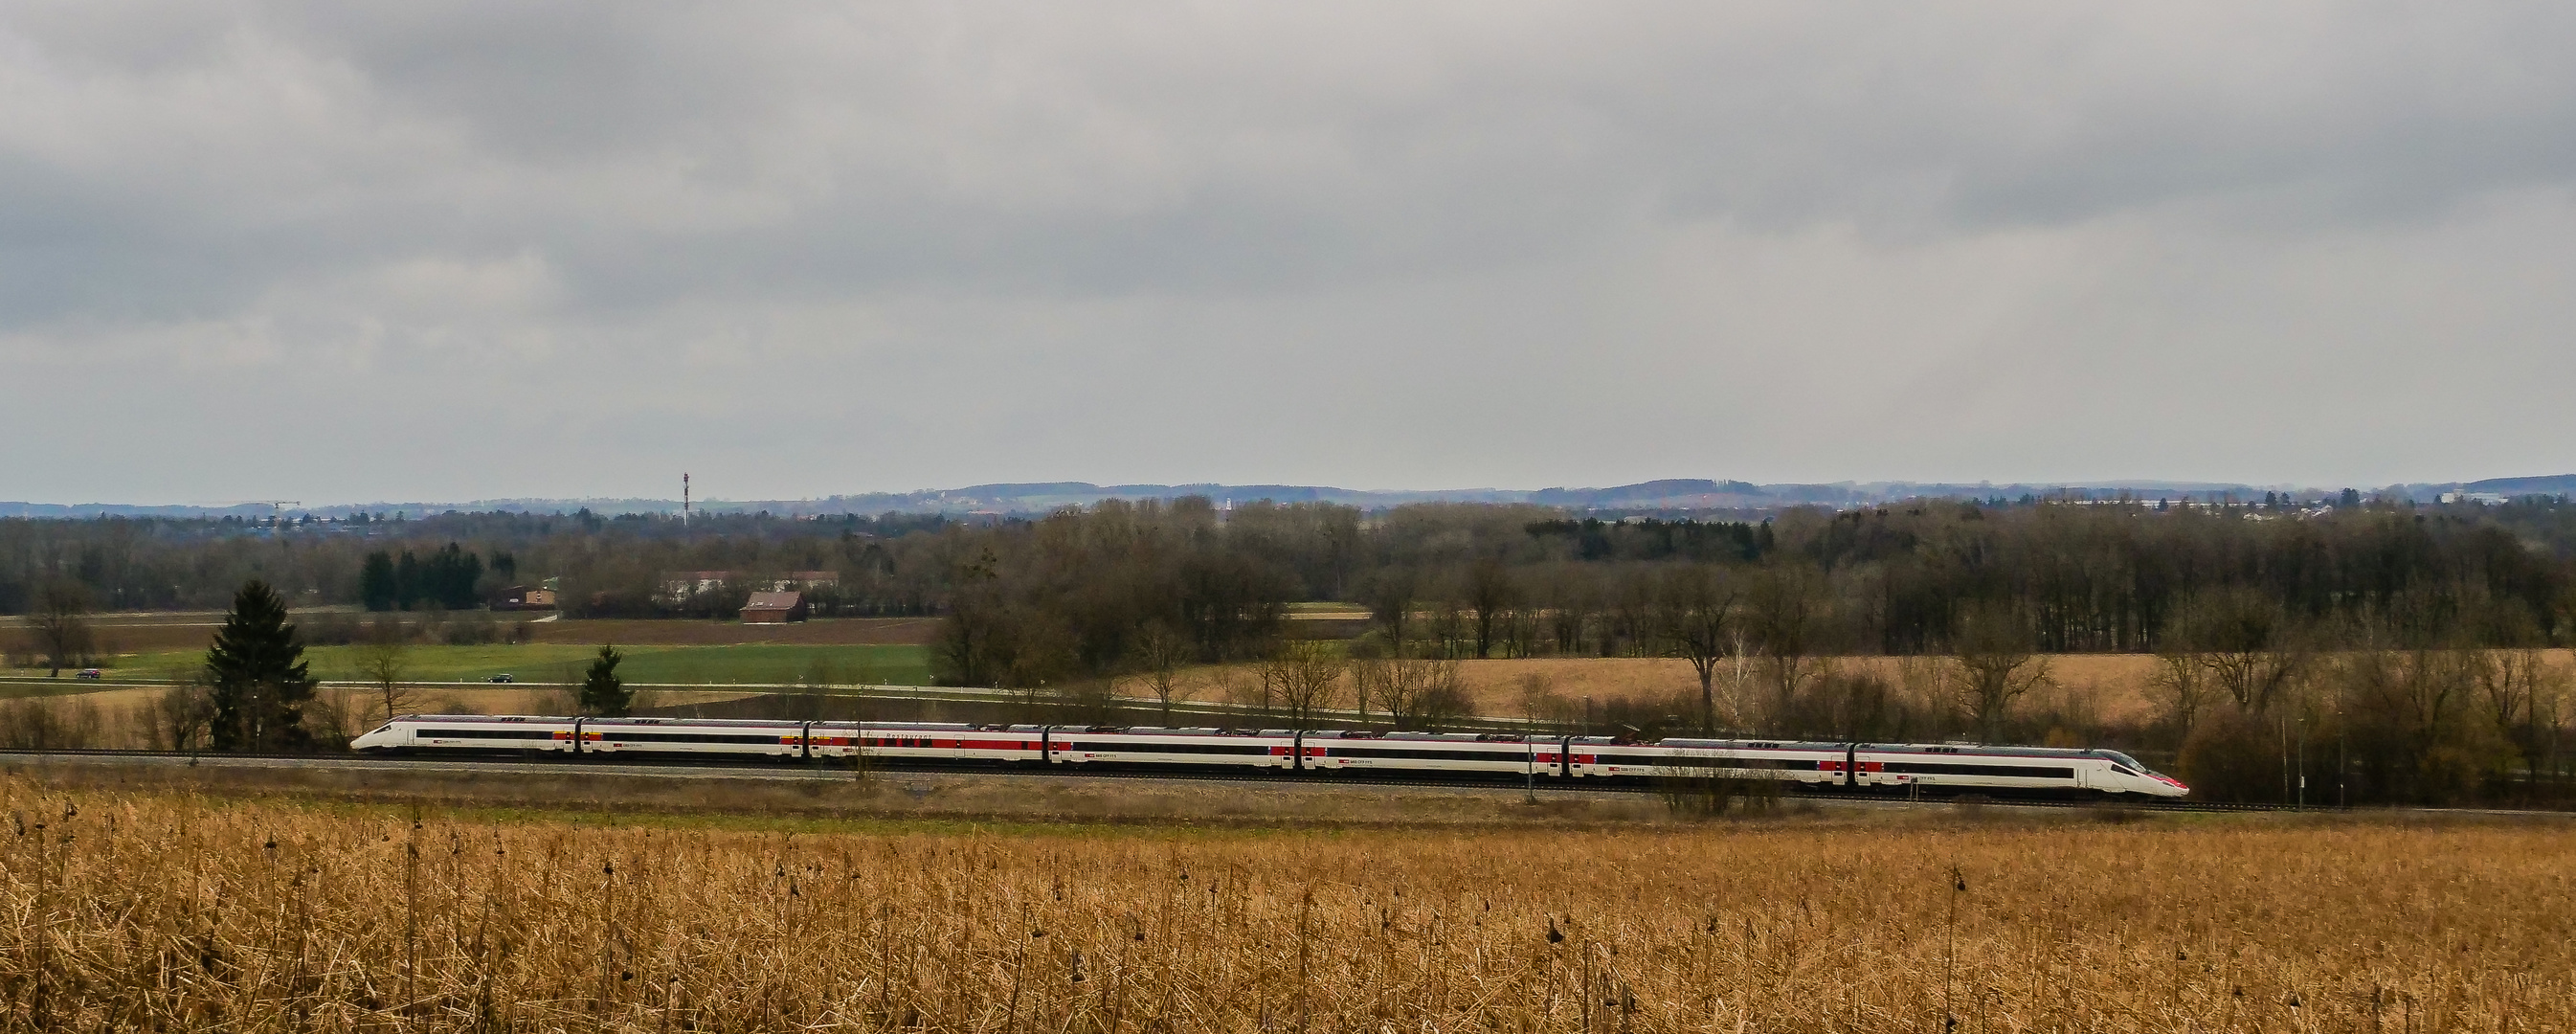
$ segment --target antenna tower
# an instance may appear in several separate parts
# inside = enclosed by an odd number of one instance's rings
[[[683,478],[683,506],[682,515],[684,527],[690,520],[691,500],[690,475],[684,471]]]

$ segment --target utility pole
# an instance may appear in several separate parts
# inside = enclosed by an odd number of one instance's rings
[[[2348,735],[2346,731],[2346,723],[2339,698],[2337,711],[2338,755],[2338,809],[2348,809]]]
[[[2284,712],[2276,717],[2276,729],[2278,740],[2281,776],[2283,783],[2283,795],[2280,799],[2281,803],[2291,803],[2293,792],[2292,784],[2293,780],[2290,753],[2289,719]]]
[[[2297,718],[2297,795],[2296,808],[2304,810],[2304,796],[2307,780],[2305,772],[2304,746],[2305,740],[2305,718],[2303,714]]]

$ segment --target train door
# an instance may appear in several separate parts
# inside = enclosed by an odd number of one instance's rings
[[[1884,762],[1873,759],[1863,759],[1858,756],[1860,744],[1854,744],[1848,757],[1848,762],[1850,785],[1857,787],[1868,787],[1882,785],[1887,782],[1884,772]]]

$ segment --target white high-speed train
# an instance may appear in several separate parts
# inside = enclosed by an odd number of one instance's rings
[[[1995,791],[2183,797],[2189,788],[2118,751],[1949,744],[1888,744],[1667,738],[1653,743],[1601,737],[1303,730],[510,716],[430,715],[400,717],[352,741],[358,752],[456,756],[498,753],[602,758],[628,756],[825,760],[864,757],[893,762],[1260,769],[1296,772],[1427,772],[1543,776],[1553,779],[1622,779],[1702,775],[1781,779],[1819,787],[1863,788],[1920,786],[1951,791]]]

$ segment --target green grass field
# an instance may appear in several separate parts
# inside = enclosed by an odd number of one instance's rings
[[[710,685],[799,683],[920,685],[929,683],[926,648],[910,645],[758,645],[621,647],[620,677],[629,682]],[[511,673],[518,682],[578,682],[597,649],[592,646],[565,644],[411,647],[407,682],[481,682],[498,673]],[[124,656],[109,673],[111,679],[180,679],[203,665],[203,651],[171,651]],[[314,677],[328,681],[357,680],[358,647],[312,647],[306,653]]]

